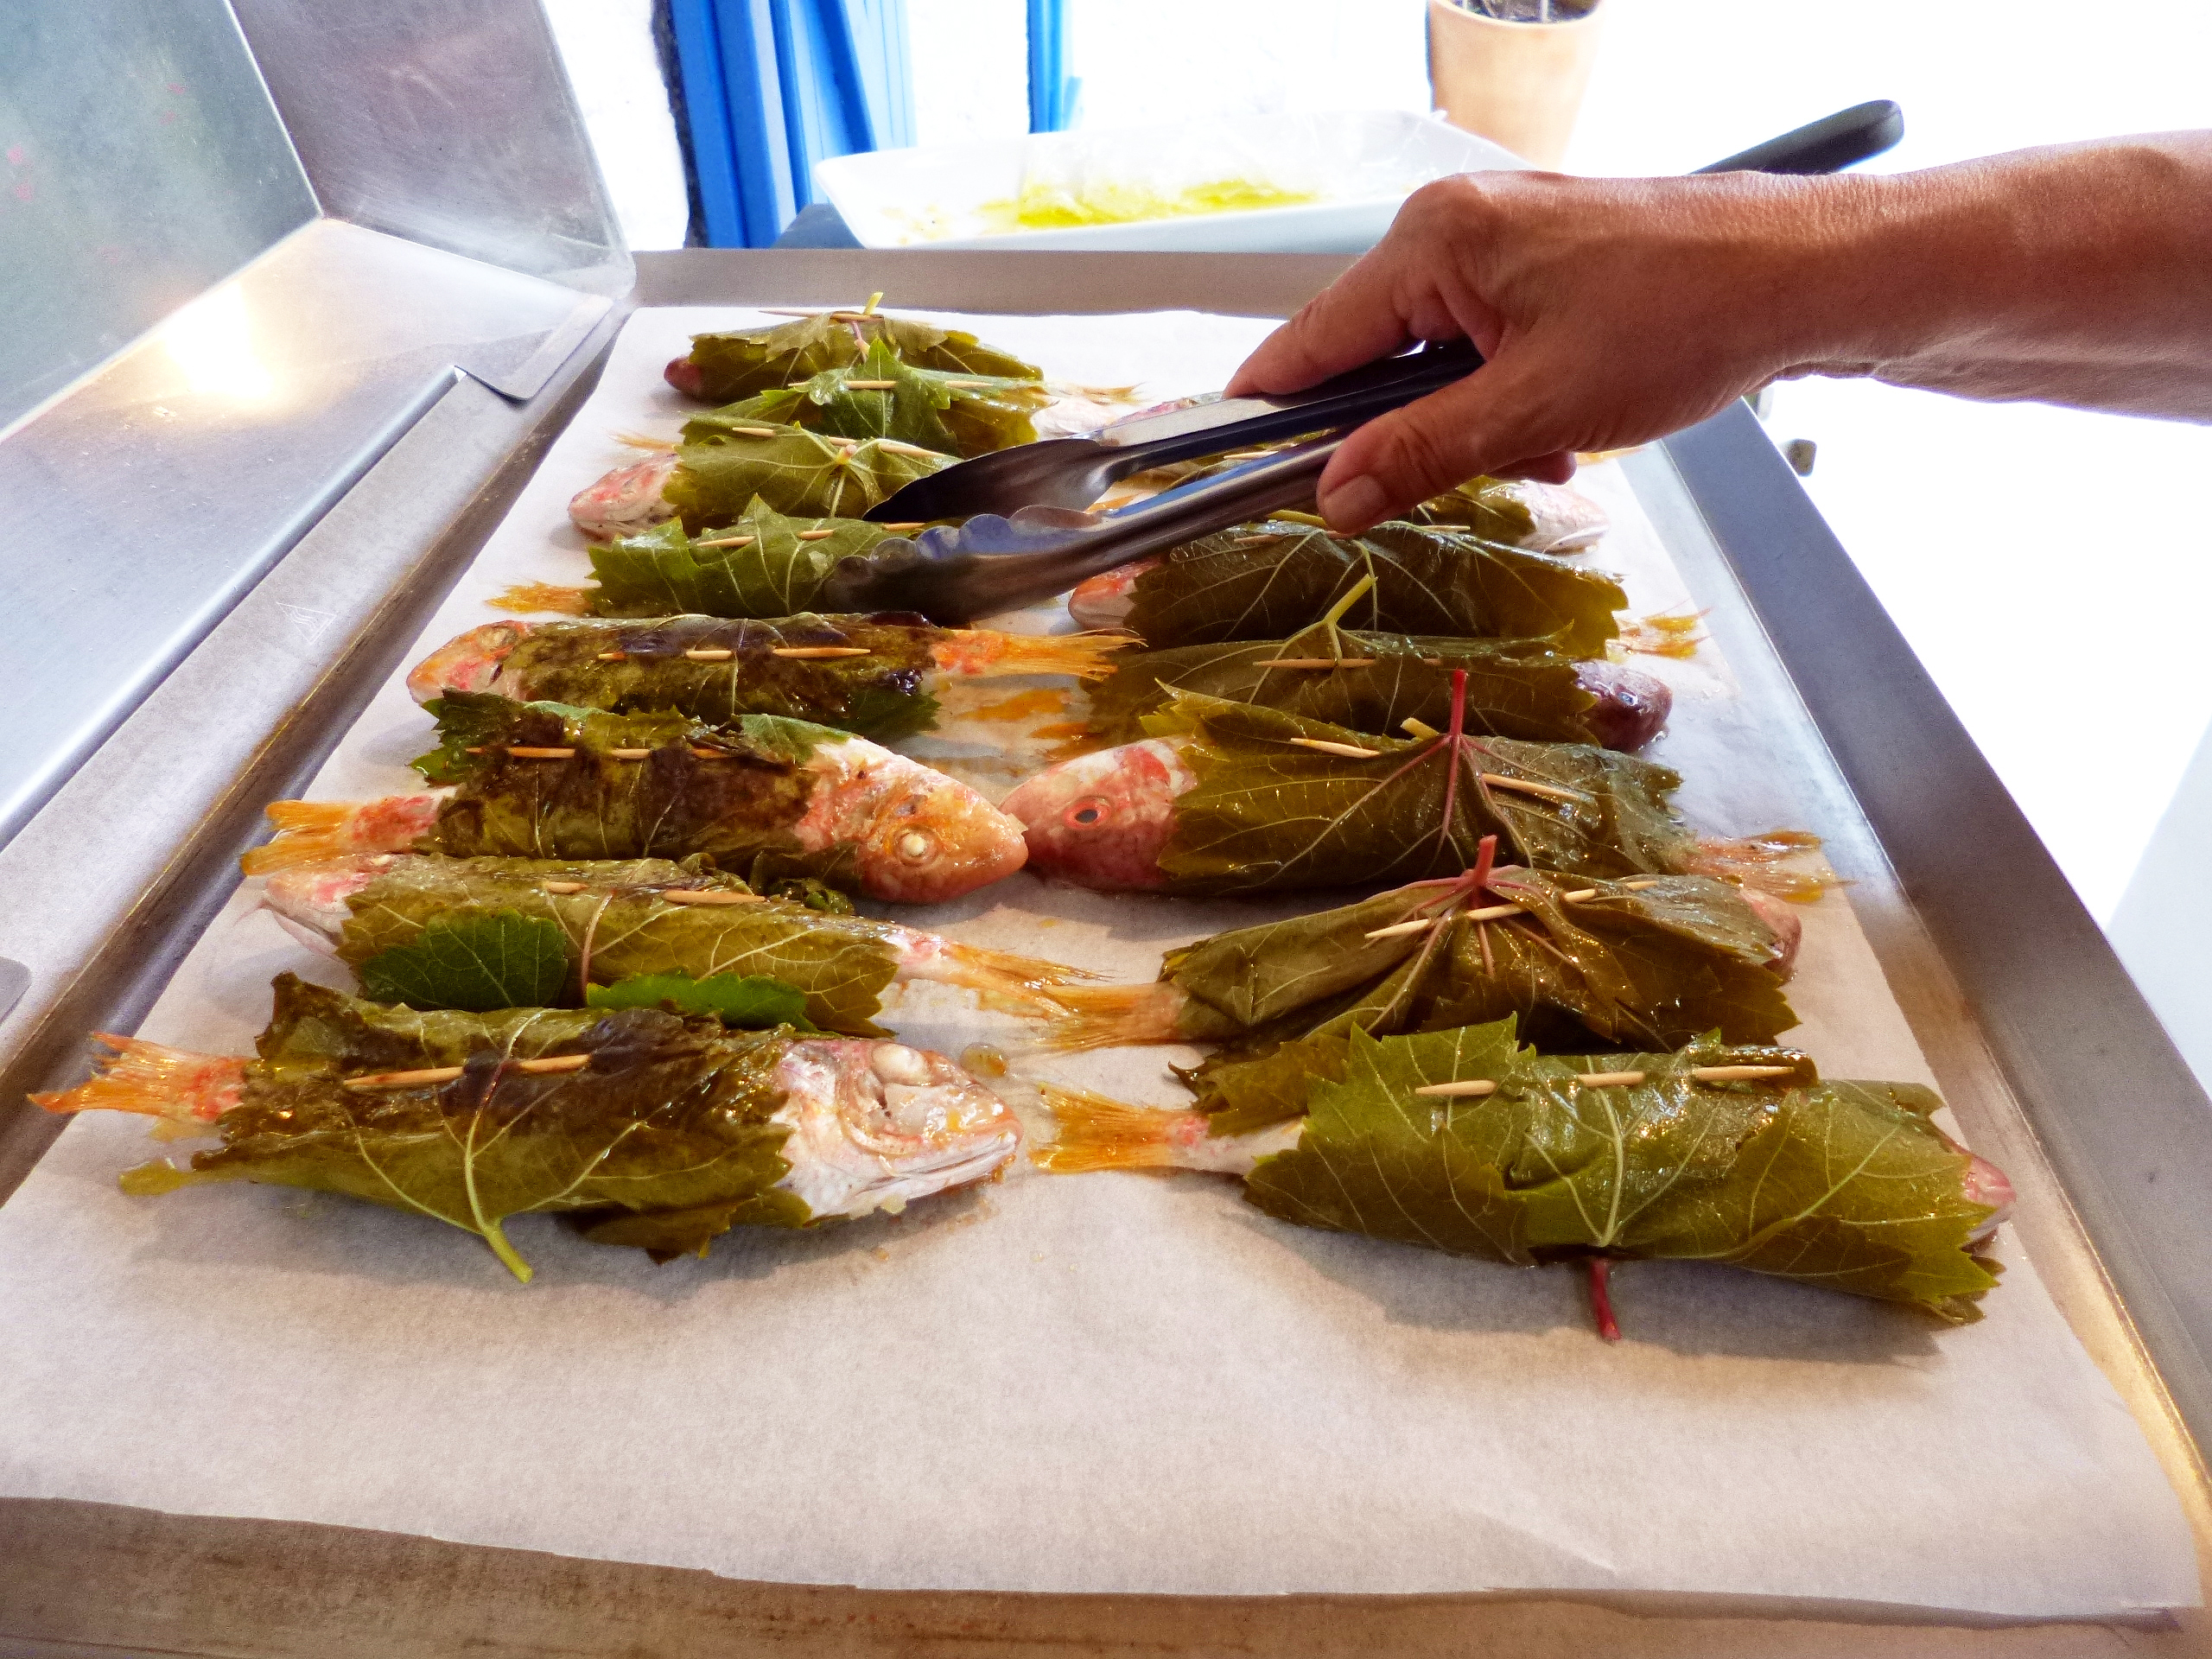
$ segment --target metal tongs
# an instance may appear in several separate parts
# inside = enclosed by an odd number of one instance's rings
[[[1291,395],[1225,399],[1216,395],[1111,423],[1085,438],[1048,440],[980,456],[906,486],[866,515],[882,523],[966,517],[966,522],[882,541],[868,552],[841,560],[820,601],[825,609],[857,612],[905,610],[956,626],[1063,594],[1089,577],[1227,526],[1309,500],[1332,454],[1358,424],[1433,392],[1480,368],[1483,359],[1470,343],[1427,343]],[[1838,170],[1889,149],[1903,136],[1903,117],[1897,104],[1879,100],[1842,111],[1698,170],[1812,174]],[[1083,511],[1116,480],[1143,469],[1309,435],[1311,441],[1102,514]]]

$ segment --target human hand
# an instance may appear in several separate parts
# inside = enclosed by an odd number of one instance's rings
[[[1320,511],[1335,529],[1355,532],[1478,474],[1566,481],[1579,452],[1633,447],[1696,422],[1802,361],[1815,330],[1799,310],[1798,276],[1821,252],[1821,194],[1855,181],[1732,175],[1686,179],[1592,180],[1503,171],[1447,178],[1414,193],[1380,244],[1263,343],[1230,381],[1228,395],[1294,391],[1422,340],[1471,339],[1487,361],[1473,376],[1358,428],[1334,455],[1319,484]]]
[[[1710,416],[1769,379],[1809,373],[1855,375],[1977,398],[2033,400],[2212,423],[2212,133],[2185,131],[2040,149],[1909,174],[1789,178],[1739,173],[1669,179],[1597,180],[1536,173],[1475,173],[1429,184],[1409,198],[1382,243],[1264,342],[1232,379],[1230,394],[1294,391],[1421,340],[1471,339],[1487,363],[1467,379],[1358,428],[1335,454],[1319,486],[1322,512],[1334,528],[1355,531],[1480,473],[1565,481],[1577,453],[1643,444]]]

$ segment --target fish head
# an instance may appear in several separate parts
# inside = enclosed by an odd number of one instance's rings
[[[499,621],[473,628],[437,648],[410,671],[407,677],[408,691],[417,703],[426,702],[449,690],[477,694],[491,690],[506,659],[533,627],[524,621]]]
[[[613,470],[575,495],[569,502],[569,516],[575,527],[594,540],[608,541],[647,530],[676,516],[676,508],[665,499],[664,490],[678,463],[677,454],[673,449]]]
[[[861,889],[871,897],[905,904],[949,900],[1020,869],[1028,855],[1020,826],[967,785],[861,738],[848,737],[816,746],[805,765],[812,778],[805,812],[791,828],[800,847],[810,853],[850,846]]]
[[[1022,868],[1029,855],[1020,824],[965,784],[909,761],[878,797],[859,839],[858,864],[862,885],[869,896],[897,902],[923,904],[945,901],[994,882]]]
[[[907,1202],[985,1178],[1002,1167],[1020,1149],[1020,1122],[1004,1102],[947,1057],[891,1041],[808,1039],[794,1042],[777,1067],[776,1082],[785,1098],[772,1120],[791,1128],[780,1154],[791,1168],[779,1185],[801,1197],[816,1217],[857,1217],[881,1208],[896,1214]]]
[[[1030,865],[1042,874],[1096,889],[1149,889],[1163,885],[1158,861],[1175,828],[1175,802],[1196,780],[1173,743],[1156,738],[1078,756],[1046,769],[1008,795],[1001,809],[1020,821],[1028,846]]]
[[[353,913],[349,901],[403,855],[377,854],[338,857],[283,868],[268,878],[262,899],[287,932],[321,954],[331,953]]]
[[[1134,588],[1141,577],[1162,562],[1155,556],[1118,567],[1082,582],[1071,594],[1068,603],[1071,618],[1084,629],[1112,628],[1123,623],[1135,606]]]

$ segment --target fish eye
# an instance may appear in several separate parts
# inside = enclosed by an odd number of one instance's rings
[[[1063,823],[1072,829],[1087,829],[1099,824],[1106,817],[1108,804],[1103,797],[1093,796],[1077,801],[1068,807],[1063,813]]]
[[[895,853],[904,861],[913,863],[923,862],[934,854],[937,843],[933,837],[919,830],[909,830],[899,837],[894,844]]]

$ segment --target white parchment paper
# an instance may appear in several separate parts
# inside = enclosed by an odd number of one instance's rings
[[[472,1236],[368,1205],[240,1185],[126,1199],[114,1176],[158,1151],[134,1121],[75,1122],[0,1215],[0,1493],[335,1523],[782,1580],[1029,1591],[1391,1592],[1598,1587],[1834,1598],[2012,1615],[2082,1615],[2196,1604],[2198,1577],[2183,1514],[2134,1421],[2069,1331],[2015,1243],[1981,1325],[1947,1330],[1904,1311],[1719,1268],[1635,1264],[1615,1276],[1625,1342],[1595,1340],[1576,1274],[1503,1268],[1274,1223],[1215,1178],[1015,1173],[983,1191],[814,1235],[743,1232],[666,1267],[525,1217],[509,1230],[539,1274],[524,1288]],[[671,432],[684,411],[658,372],[694,328],[734,326],[747,312],[664,309],[632,319],[597,391],[425,636],[424,648],[488,617],[481,601],[512,580],[582,581],[587,562],[563,512],[568,494],[626,458],[614,431]],[[1198,903],[1051,889],[1027,874],[912,919],[963,938],[1149,979],[1162,946],[1319,901]],[[1070,380],[1141,383],[1160,398],[1218,385],[1268,323],[1173,315],[965,322]],[[1929,1080],[1926,1067],[1844,899],[1808,910],[1793,1033],[1833,1075]],[[1690,774],[1682,802],[1702,827],[1738,833],[1803,819],[1762,760],[1762,729],[1710,645],[1696,661],[1656,664],[1681,699],[1659,754]],[[208,1050],[243,1052],[267,1017],[269,976],[283,968],[345,981],[279,932],[248,887],[204,938],[148,1022],[145,1035]],[[429,726],[395,682],[344,741],[314,792],[352,798],[406,788]],[[1639,612],[1689,598],[1616,468],[1585,473],[1616,523],[1595,561],[1625,572]],[[1022,1029],[932,987],[888,1016],[909,1039],[950,1050]],[[1162,1103],[1179,1097],[1158,1048],[1016,1065]]]

